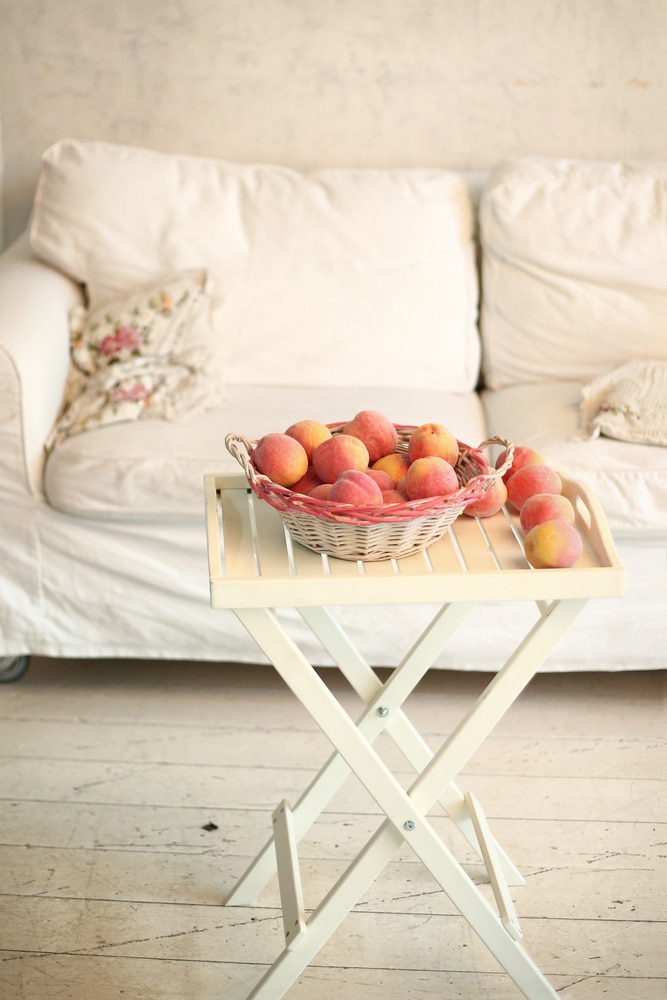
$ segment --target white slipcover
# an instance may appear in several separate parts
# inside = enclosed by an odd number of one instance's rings
[[[23,240],[0,258],[0,654],[36,653],[55,656],[257,660],[259,652],[232,615],[209,609],[202,475],[232,465],[222,442],[230,429],[252,436],[303,417],[339,420],[368,405],[401,423],[440,420],[473,445],[492,431],[544,449],[547,458],[593,484],[613,526],[628,573],[627,597],[590,603],[544,666],[552,670],[664,668],[666,596],[665,451],[601,440],[573,443],[579,387],[592,376],[640,350],[659,358],[665,353],[665,170],[532,159],[502,166],[485,190],[481,206],[487,387],[482,398],[474,391],[479,371],[472,199],[463,179],[447,171],[320,171],[308,175],[278,167],[236,165],[65,139],[46,152],[31,230],[32,253]],[[43,448],[63,397],[68,358],[67,310],[87,295],[95,303],[177,270],[206,266],[216,286],[215,320],[225,378],[219,405],[186,421],[118,424],[70,438],[50,455],[45,472]],[[437,660],[437,666],[495,670],[510,647],[513,630],[537,615],[532,606],[479,605],[467,626]],[[372,664],[395,665],[435,609],[426,607],[346,609],[341,618]],[[293,611],[286,613],[298,643],[316,664],[329,662]]]

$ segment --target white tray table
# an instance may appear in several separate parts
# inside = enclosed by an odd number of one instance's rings
[[[524,880],[492,834],[480,803],[455,785],[457,776],[540,667],[556,643],[589,599],[621,595],[625,576],[597,500],[583,485],[563,477],[564,493],[572,500],[585,546],[580,562],[572,569],[533,570],[526,562],[516,518],[504,511],[490,519],[458,518],[443,538],[424,551],[404,559],[368,563],[350,562],[317,554],[292,541],[276,511],[253,495],[244,476],[205,476],[205,489],[211,607],[232,609],[336,749],[294,806],[282,800],[273,814],[273,834],[228,897],[225,905],[251,905],[274,874],[278,873],[285,939],[284,949],[251,992],[247,1000],[280,1000],[403,843],[407,842],[528,1000],[558,1000],[558,995],[521,944],[521,928],[508,887]],[[519,601],[536,603],[536,620],[487,687],[434,754],[404,713],[402,705],[477,601]],[[379,805],[387,818],[313,912],[306,913],[303,902],[297,848],[299,840],[320,815],[350,772],[355,774]],[[328,610],[331,606],[434,603],[440,608],[401,663],[383,684]],[[295,607],[367,706],[355,724],[292,640],[274,609]],[[438,802],[481,856],[493,889],[496,907],[490,904],[433,829],[427,814]],[[406,792],[372,746],[380,732],[386,731],[415,769],[417,777]]]

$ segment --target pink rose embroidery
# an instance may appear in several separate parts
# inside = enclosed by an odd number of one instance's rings
[[[127,387],[118,386],[110,392],[109,398],[110,404],[119,403],[127,401],[142,402],[148,401],[149,393],[146,387],[140,383],[136,383],[131,386]]]
[[[121,326],[116,333],[116,339],[120,349],[133,350],[140,348],[141,343],[141,335],[136,329],[124,326]]]
[[[107,357],[117,353],[117,341],[115,335],[108,335],[102,339],[99,346],[100,352]]]
[[[122,326],[113,334],[109,334],[102,339],[99,346],[100,352],[106,357],[111,357],[120,353],[124,350],[131,352],[138,351],[141,345],[141,334],[135,329],[130,327]]]

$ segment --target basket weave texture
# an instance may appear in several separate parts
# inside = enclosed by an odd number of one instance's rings
[[[475,448],[458,441],[459,457],[455,466],[459,487],[453,494],[385,505],[356,506],[330,502],[298,493],[275,483],[255,469],[252,455],[256,443],[239,434],[229,433],[225,440],[226,447],[242,467],[253,493],[277,510],[294,540],[312,550],[346,560],[378,561],[408,556],[427,547],[442,536],[466,506],[482,497],[493,481],[502,476],[513,460],[514,445],[501,437],[491,437]],[[505,451],[504,461],[497,469],[489,468],[482,449],[499,444]],[[409,439],[416,426],[395,424],[398,437],[397,450],[407,452]],[[333,434],[342,433],[344,423],[328,425]]]

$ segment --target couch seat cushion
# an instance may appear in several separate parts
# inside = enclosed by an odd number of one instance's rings
[[[478,380],[480,348],[477,330],[477,277],[474,241],[474,215],[468,186],[458,174],[440,169],[333,169],[305,172],[274,165],[247,165],[95,142],[62,140],[45,152],[34,207],[30,241],[35,253],[85,285],[93,306],[126,293],[167,273],[193,268],[206,268],[214,286],[213,321],[228,382],[243,384],[399,386],[469,392]]]
[[[397,389],[380,389],[228,386],[220,405],[180,421],[151,420],[121,423],[75,435],[59,444],[50,454],[45,464],[45,492],[50,505],[72,515],[128,518],[198,516],[203,514],[203,477],[205,473],[243,471],[224,446],[225,434],[232,432],[254,439],[271,430],[284,431],[293,421],[307,417],[333,423],[351,418],[362,408],[374,408],[384,413],[397,424],[416,424],[434,420],[447,425],[459,440],[476,447],[486,437],[481,403],[475,393],[453,394]]]
[[[667,532],[667,448],[653,445],[628,443],[600,436],[583,440],[578,439],[583,384],[574,381],[513,386],[482,393],[482,399],[490,431],[503,434],[518,444],[532,447],[539,451],[548,463],[590,486],[601,503],[611,529],[620,536],[638,537]]]

